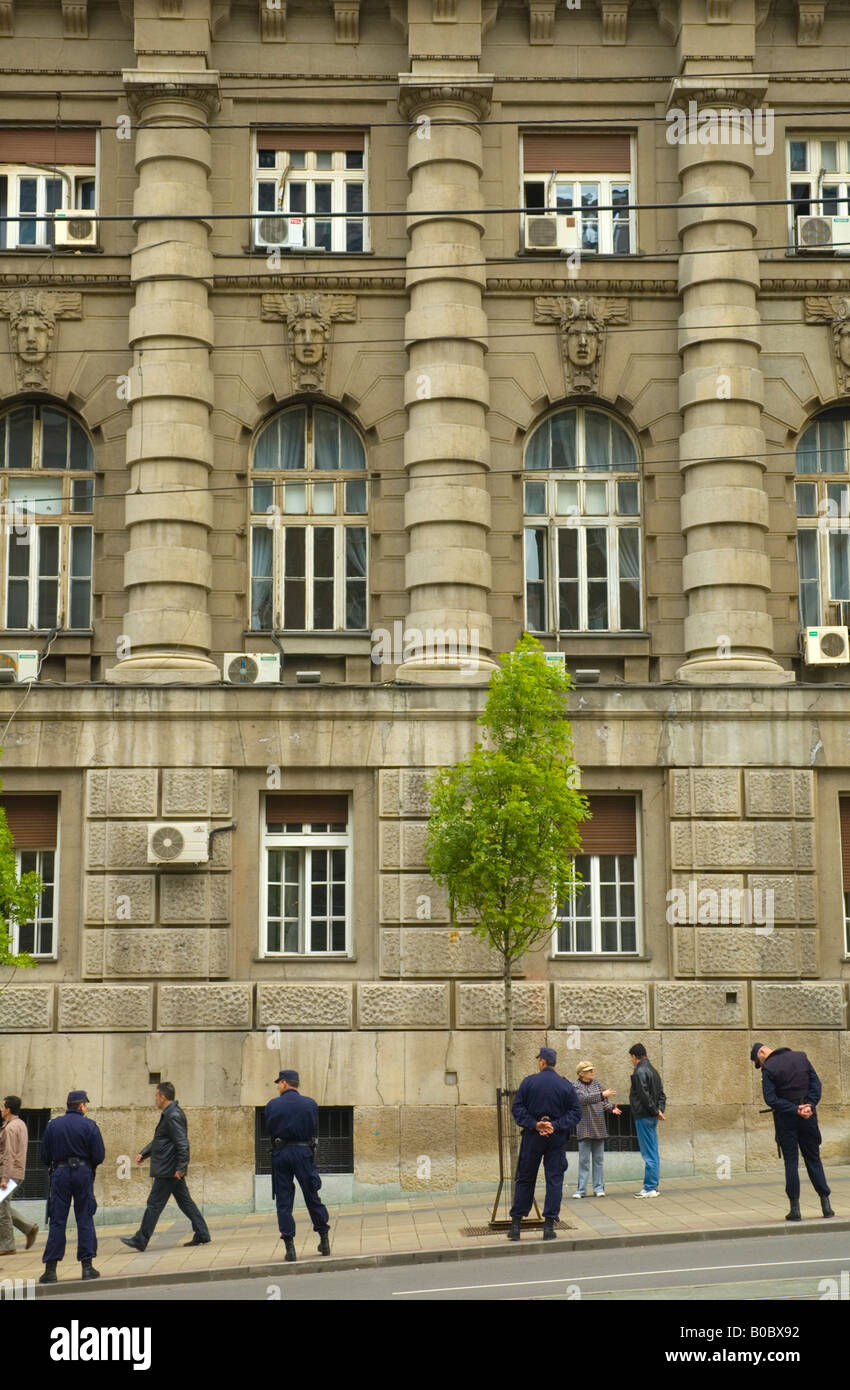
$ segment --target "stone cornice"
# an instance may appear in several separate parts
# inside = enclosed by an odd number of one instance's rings
[[[208,121],[220,108],[219,73],[213,72],[167,70],[158,71],[136,70],[123,70],[122,75],[128,104],[135,120],[143,116],[148,106],[156,102],[186,102],[201,107]]]
[[[419,75],[401,74],[399,80],[401,89],[398,104],[403,118],[409,120],[428,106],[448,104],[468,106],[476,119],[486,119],[490,109],[494,77],[474,74],[457,77],[425,74]]]
[[[519,278],[499,277],[487,279],[485,288],[488,294],[525,294],[558,293],[572,296],[593,294],[629,296],[648,295],[656,297],[660,295],[679,297],[678,283],[675,279],[661,280],[578,278]]]
[[[762,75],[741,74],[740,78],[735,79],[734,85],[720,82],[710,75],[687,75],[673,79],[668,100],[668,109],[687,109],[690,102],[695,102],[698,108],[716,108],[753,109],[763,100],[767,90],[768,76]]]

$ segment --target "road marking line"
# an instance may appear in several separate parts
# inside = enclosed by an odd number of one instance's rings
[[[426,1289],[393,1291],[392,1296],[408,1296],[425,1293],[464,1291],[505,1287],[538,1286],[561,1283],[589,1282],[602,1279],[619,1279],[678,1273],[713,1272],[737,1269],[760,1269],[774,1267],[794,1267],[822,1263],[835,1263],[839,1256],[804,1260],[782,1261],[664,1269],[590,1275],[574,1275],[553,1279],[539,1279],[520,1281],[508,1281],[500,1283],[448,1286]]]

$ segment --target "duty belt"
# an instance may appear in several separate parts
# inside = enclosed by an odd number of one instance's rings
[[[288,1146],[292,1146],[313,1147],[310,1141],[291,1140],[278,1138],[272,1138],[271,1142],[273,1148],[280,1148]]]
[[[75,1156],[71,1156],[58,1162],[53,1166],[57,1169],[63,1167],[67,1167],[74,1170],[82,1166],[91,1168],[91,1165],[88,1160]]]

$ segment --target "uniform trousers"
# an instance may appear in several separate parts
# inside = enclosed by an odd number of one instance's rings
[[[329,1215],[318,1195],[321,1185],[321,1178],[314,1161],[311,1144],[292,1144],[272,1150],[273,1180],[280,1234],[284,1238],[294,1237],[296,1227],[293,1217],[294,1185],[297,1179],[314,1229],[320,1235],[329,1232]]]
[[[97,1206],[93,1188],[94,1175],[89,1167],[82,1165],[74,1169],[63,1166],[57,1167],[53,1173],[51,1183],[49,1231],[43,1257],[43,1262],[63,1260],[66,1244],[66,1226],[72,1200],[77,1228],[77,1260],[81,1262],[93,1259],[97,1251],[97,1241],[93,1219]]]
[[[538,1172],[542,1160],[546,1182],[545,1204],[543,1213],[544,1219],[558,1220],[561,1208],[564,1176],[568,1165],[565,1151],[566,1135],[556,1133],[548,1136],[541,1136],[535,1131],[523,1131],[515,1181],[514,1202],[510,1212],[512,1218],[525,1218],[531,1209]]]
[[[802,1154],[808,1176],[818,1196],[828,1196],[830,1191],[818,1150],[822,1141],[816,1118],[807,1119],[797,1116],[776,1114],[776,1137],[784,1159],[786,1178],[786,1193],[792,1202],[800,1200],[799,1154]]]

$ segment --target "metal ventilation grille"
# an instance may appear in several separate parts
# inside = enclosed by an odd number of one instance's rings
[[[76,219],[66,220],[65,224],[67,231],[67,235],[70,240],[85,240],[89,239],[94,235],[95,225],[93,219],[74,218]]]
[[[162,826],[154,833],[151,839],[151,847],[158,858],[166,861],[175,859],[182,853],[185,843],[184,835],[176,826]]]
[[[800,244],[807,247],[827,247],[832,245],[833,239],[832,224],[830,219],[826,218],[810,217],[803,222],[800,229]]]
[[[846,650],[847,644],[842,635],[836,632],[826,632],[822,637],[820,643],[821,650],[824,656],[831,658],[836,658],[844,654]]]
[[[528,242],[536,247],[555,247],[557,243],[557,230],[555,218],[551,217],[535,217],[528,220],[527,225]]]
[[[259,672],[258,664],[253,657],[246,655],[233,659],[228,666],[228,680],[232,683],[246,683],[251,684],[256,683]]]
[[[282,217],[263,217],[258,220],[258,230],[259,236],[263,241],[280,245],[286,244],[289,239],[289,219]]]

